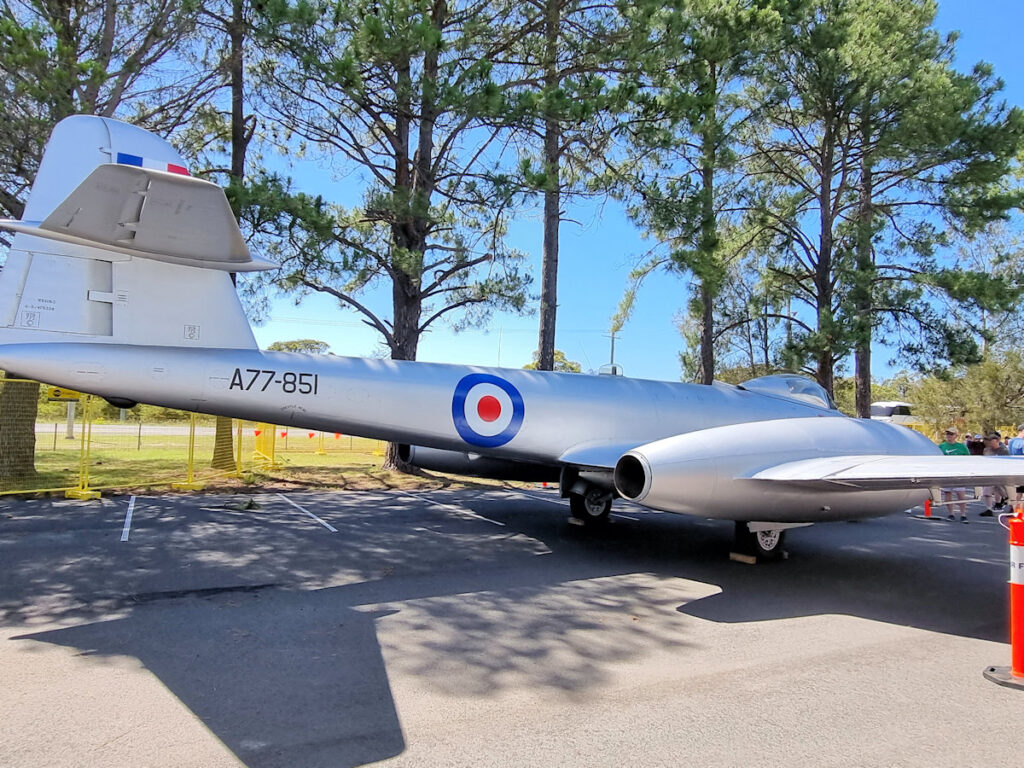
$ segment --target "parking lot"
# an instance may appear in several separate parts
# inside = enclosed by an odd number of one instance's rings
[[[729,561],[732,524],[653,512],[617,503],[612,524],[596,531],[569,525],[567,505],[548,489],[115,497],[96,502],[0,500],[0,766],[355,766],[382,761],[389,766],[731,766],[738,765],[949,766],[1013,764],[1024,751],[1024,694],[983,679],[985,666],[1009,664],[1006,535],[995,521],[972,514],[970,526],[903,515],[863,522],[820,525],[789,532],[787,561],[753,566]]]

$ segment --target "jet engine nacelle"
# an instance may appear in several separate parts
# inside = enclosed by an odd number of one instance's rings
[[[555,466],[499,459],[478,454],[408,445],[399,445],[399,457],[407,463],[424,470],[503,480],[513,480],[531,482],[558,482],[560,475],[560,468]]]
[[[735,520],[768,520],[782,522],[806,522],[886,514],[921,503],[928,495],[928,490],[883,490],[867,492],[837,483],[813,494],[799,484],[753,478],[759,471],[784,463],[827,456],[864,454],[917,455],[938,451],[934,444],[918,433],[895,425],[843,417],[823,417],[737,424],[692,432],[649,443],[625,453],[618,461],[614,473],[615,489],[624,498],[659,510]]]

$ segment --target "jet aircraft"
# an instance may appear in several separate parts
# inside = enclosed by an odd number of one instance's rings
[[[937,485],[1024,484],[1024,462],[988,457],[946,457],[925,437],[901,426],[843,416],[816,382],[794,375],[766,376],[736,386],[671,383],[627,378],[259,351],[229,274],[274,267],[251,255],[220,187],[188,175],[184,161],[166,141],[137,127],[103,117],[73,116],[59,123],[50,138],[21,220],[0,222],[14,236],[0,279],[0,366],[7,372],[101,396],[123,407],[139,402],[398,442],[407,461],[421,468],[500,478],[557,481],[574,517],[591,523],[605,519],[616,496],[658,510],[736,521],[737,536],[756,554],[778,556],[786,528],[809,523],[884,515],[920,504]]]

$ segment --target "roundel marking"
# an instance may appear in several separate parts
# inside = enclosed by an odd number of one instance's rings
[[[475,373],[464,376],[456,385],[452,402],[452,415],[455,428],[461,438],[471,445],[482,447],[496,447],[506,444],[514,438],[522,426],[525,410],[523,398],[517,388],[503,378],[491,374]]]

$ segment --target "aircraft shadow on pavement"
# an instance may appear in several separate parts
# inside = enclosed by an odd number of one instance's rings
[[[83,655],[104,658],[123,656],[135,657],[192,711],[241,761],[251,766],[358,766],[401,754],[405,745],[374,626],[381,614],[348,609],[313,592],[286,594],[274,590],[221,595],[137,608],[122,618],[18,637],[75,648]]]
[[[216,507],[166,507],[136,532],[133,549],[117,543],[118,529],[79,517],[68,523],[80,535],[35,531],[53,541],[44,550],[11,548],[13,581],[0,589],[0,616],[6,625],[74,624],[65,628],[20,633],[13,638],[70,647],[100,664],[119,657],[135,657],[245,763],[252,766],[356,766],[398,755],[406,745],[387,669],[419,677],[435,692],[484,699],[512,688],[538,687],[579,693],[606,681],[609,666],[646,652],[650,647],[683,648],[687,641],[677,622],[642,622],[655,611],[671,616],[681,591],[665,595],[635,581],[611,559],[590,560],[582,546],[567,557],[555,557],[535,540],[489,522],[423,506],[420,500],[391,498],[329,516],[339,531],[334,536],[306,524],[282,526],[257,511],[234,517]],[[237,547],[243,537],[254,559]]]
[[[1009,565],[1006,531],[993,520],[973,517],[970,525],[902,514],[853,522],[827,523],[789,531],[786,547],[791,557],[784,561],[747,565],[727,559],[732,546],[732,523],[667,514],[634,513],[627,509],[623,513],[640,517],[637,521],[614,519],[607,528],[589,531],[571,526],[574,543],[560,533],[544,532],[549,524],[535,517],[503,513],[500,507],[480,503],[478,510],[549,542],[554,550],[580,546],[592,556],[597,552],[623,570],[649,571],[719,585],[721,591],[681,604],[677,610],[688,615],[719,622],[749,622],[829,614],[841,614],[961,636],[1000,642],[1009,642],[1007,574]]]
[[[337,535],[251,513],[178,507],[162,512],[128,555],[105,535],[70,560],[60,541],[48,558],[21,556],[29,575],[0,590],[2,623],[22,626],[57,621],[76,625],[16,637],[71,647],[96,658],[135,656],[248,766],[356,766],[398,755],[406,745],[387,670],[398,671],[441,693],[483,699],[510,688],[542,687],[579,694],[607,680],[614,665],[657,650],[697,659],[701,651],[686,637],[689,617],[725,622],[758,621],[821,614],[843,614],[989,640],[1006,641],[1005,537],[991,526],[957,526],[895,517],[859,523],[815,526],[790,535],[788,562],[751,566],[729,562],[731,525],[667,515],[643,515],[639,521],[617,520],[604,530],[586,531],[567,525],[565,512],[500,493],[435,497],[453,500],[450,508],[425,507],[419,500],[381,495],[359,505],[326,494],[317,506],[338,527]],[[74,601],[47,605],[46,595],[74,595]],[[452,513],[458,508],[490,519]]]

